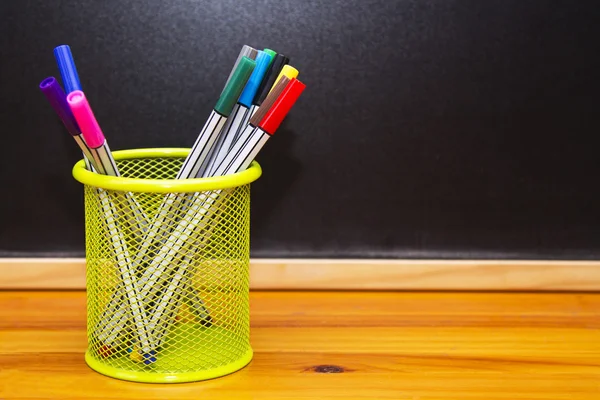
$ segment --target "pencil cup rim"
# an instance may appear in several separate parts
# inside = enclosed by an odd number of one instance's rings
[[[262,170],[258,162],[254,161],[246,170],[230,175],[205,178],[179,179],[147,179],[118,177],[103,175],[87,170],[83,159],[75,164],[72,170],[73,177],[82,184],[109,190],[133,192],[178,193],[189,193],[232,188],[242,186],[253,182],[261,176]],[[116,161],[130,159],[141,158],[186,157],[192,149],[186,148],[144,148],[113,151],[111,153]]]

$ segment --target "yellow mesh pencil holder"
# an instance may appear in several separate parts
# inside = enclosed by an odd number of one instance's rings
[[[227,176],[197,179],[174,179],[190,149],[138,149],[112,152],[121,177],[100,175],[86,169],[83,159],[73,167],[73,177],[84,185],[86,246],[87,329],[88,343],[85,360],[92,369],[110,377],[139,382],[185,382],[209,379],[235,372],[249,363],[253,355],[249,339],[249,248],[250,184],[261,176],[260,166],[255,162],[245,171]]]

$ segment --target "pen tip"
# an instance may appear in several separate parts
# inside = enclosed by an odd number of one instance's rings
[[[67,101],[71,104],[75,104],[85,100],[85,96],[83,92],[79,91],[74,91],[67,95]]]
[[[40,86],[39,84],[40,89],[46,89],[52,86],[56,81],[57,80],[53,77],[48,77],[41,81]]]

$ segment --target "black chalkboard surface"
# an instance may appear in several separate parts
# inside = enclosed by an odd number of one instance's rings
[[[51,50],[62,43],[71,45],[85,91],[113,150],[146,147],[191,147],[216,100],[242,44],[275,49],[289,56],[308,87],[274,138],[258,157],[265,173],[252,187],[252,256],[257,257],[539,258],[600,258],[600,164],[596,137],[600,132],[598,107],[600,10],[596,1],[498,0],[348,0],[344,1],[146,0],[75,1],[7,0],[0,2],[0,116],[3,152],[0,161],[0,256],[83,256],[84,250],[82,187],[71,176],[72,165],[82,156],[37,88],[44,77],[58,74]]]

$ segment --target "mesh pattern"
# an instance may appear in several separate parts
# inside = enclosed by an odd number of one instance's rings
[[[169,194],[121,192],[100,189],[85,185],[85,200],[87,280],[87,310],[88,356],[103,365],[135,373],[178,374],[223,368],[234,363],[250,351],[249,334],[249,184],[231,189],[192,193]],[[116,163],[123,177],[165,179],[175,177],[184,160],[177,158],[122,159]]]

